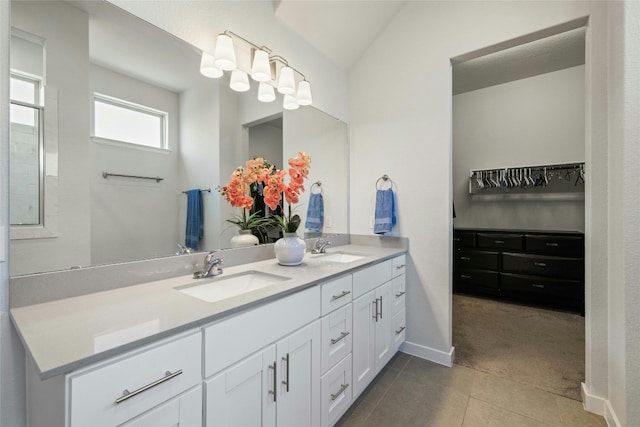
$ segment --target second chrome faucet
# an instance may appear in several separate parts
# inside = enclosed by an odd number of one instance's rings
[[[209,252],[205,257],[203,269],[194,273],[193,277],[197,279],[202,278],[213,277],[222,274],[223,270],[221,266],[223,263],[223,258],[213,258],[215,252]]]

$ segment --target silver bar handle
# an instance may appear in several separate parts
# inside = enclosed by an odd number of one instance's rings
[[[405,326],[401,326],[399,330],[395,331],[396,335],[398,335],[407,328]]]
[[[382,296],[379,298],[380,302],[380,317],[382,320],[383,316],[383,309],[382,311],[383,305]]]
[[[546,246],[551,247],[558,247],[559,245],[558,243],[552,242],[548,242],[547,241]]]
[[[546,287],[543,285],[537,284],[533,284],[530,286],[537,288],[543,289]]]
[[[394,295],[398,298],[404,295],[405,293],[406,295],[406,291],[401,291],[401,292]]]
[[[405,267],[405,264],[401,264],[401,265],[396,266],[396,269],[401,269]]]
[[[290,374],[289,365],[290,358],[289,357],[289,352],[288,354],[287,352],[286,357],[282,357],[282,361],[286,361],[286,381],[282,381],[282,384],[286,386],[286,391],[289,392],[289,372]]]
[[[547,264],[542,262],[534,262],[534,266],[542,267],[546,267]]]
[[[464,256],[460,256],[460,259],[466,261],[470,261],[471,259],[470,257]]]
[[[273,391],[269,390],[269,392],[268,393],[273,395],[273,401],[277,403],[277,363],[274,361],[272,365],[269,365],[269,369],[273,369]]]
[[[371,303],[374,304],[375,304],[375,312],[373,316],[373,317],[376,322],[378,321],[378,300],[377,298]]]
[[[334,301],[343,297],[351,293],[351,291],[343,291],[341,294],[337,295],[333,295],[331,301]]]
[[[335,401],[349,386],[349,384],[342,384],[340,388],[337,393],[333,394],[331,394],[331,401]]]
[[[182,370],[178,370],[173,373],[169,371],[165,371],[165,376],[136,390],[130,393],[128,389],[124,389],[122,396],[116,399],[115,402],[117,404],[121,403],[139,394],[148,390],[177,376],[182,374],[183,372]]]
[[[331,345],[333,345],[339,342],[349,335],[350,334],[347,330],[347,332],[342,332],[341,334],[338,338],[332,339],[330,341]]]

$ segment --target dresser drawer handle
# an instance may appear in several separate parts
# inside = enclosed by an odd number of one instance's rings
[[[531,284],[532,287],[543,289],[545,288],[545,285],[537,284]]]
[[[404,291],[401,292],[394,295],[396,296],[394,297],[398,298],[407,293]]]
[[[458,242],[462,241],[461,240],[460,238],[453,238],[453,241]]]
[[[165,376],[136,390],[130,393],[128,389],[123,390],[122,396],[116,399],[115,402],[117,404],[121,403],[160,384],[165,382],[183,373],[183,370],[178,370],[173,373],[169,371],[165,371]]]
[[[330,341],[331,345],[333,345],[339,342],[349,335],[349,334],[348,330],[347,332],[342,332],[340,336],[338,338],[332,339]]]
[[[405,264],[401,264],[401,265],[396,266],[396,269],[401,269],[405,267]]]
[[[471,259],[471,257],[461,256],[460,258],[461,260],[470,261]]]
[[[459,276],[464,279],[471,279],[471,276],[462,274]]]
[[[547,265],[546,263],[540,262],[534,262],[534,266],[541,267],[546,267]]]
[[[331,401],[334,401],[348,388],[349,384],[342,384],[340,388],[337,393],[333,394],[331,394]]]
[[[548,242],[547,241],[546,246],[551,247],[558,247],[559,245],[559,243],[552,242]]]
[[[396,335],[398,335],[403,332],[406,328],[405,326],[401,326],[399,330],[395,331]]]
[[[341,294],[337,295],[333,295],[331,299],[331,301],[334,301],[343,297],[351,293],[351,291],[343,291]]]
[[[506,242],[503,240],[494,240],[494,243],[499,244],[503,244]]]

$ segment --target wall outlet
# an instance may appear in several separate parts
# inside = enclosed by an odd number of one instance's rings
[[[331,228],[332,226],[332,217],[330,216],[326,216],[325,219],[325,225],[327,228]]]
[[[372,229],[374,228],[375,219],[373,215],[371,215],[369,219],[369,228]]]

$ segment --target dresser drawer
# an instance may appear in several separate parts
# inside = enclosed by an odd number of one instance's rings
[[[502,261],[503,271],[513,273],[522,273],[563,278],[582,279],[584,271],[584,261],[580,258],[572,258],[556,257],[539,255],[502,253]]]
[[[196,385],[201,381],[202,342],[201,333],[197,332],[135,352],[124,355],[111,362],[74,373],[67,378],[69,394],[69,423],[70,427],[81,426],[108,426],[119,425]],[[155,383],[157,385],[144,388]]]
[[[555,279],[537,276],[533,276],[504,273],[501,276],[501,287],[503,291],[554,296],[566,298],[572,298],[580,300],[584,291],[582,282],[578,280]]]
[[[392,259],[392,277],[396,277],[405,273],[406,269],[406,255],[402,255]]]
[[[542,235],[525,235],[525,246],[527,251],[551,255],[559,256],[580,258],[583,257],[584,251],[584,239],[580,236],[564,236]]]
[[[403,309],[392,317],[392,340],[394,344],[394,352],[398,350],[401,344],[405,341],[406,329],[406,309]]]
[[[477,247],[479,248],[503,250],[522,250],[523,248],[524,239],[522,234],[494,233],[477,233]]]
[[[353,294],[352,293],[352,276],[348,275],[325,283],[321,285],[321,295],[322,301],[321,306],[321,314],[324,315],[338,308],[343,306],[347,303],[351,302]]]
[[[499,252],[465,250],[461,250],[457,252],[454,252],[454,264],[456,268],[469,269],[477,269],[498,270],[499,260]]]
[[[400,276],[393,279],[392,284],[392,295],[391,299],[392,311],[392,315],[396,314],[405,307],[406,289],[406,283],[405,276]]]
[[[321,378],[321,426],[326,427],[331,426],[344,414],[351,404],[352,400],[352,356],[348,355]]]
[[[453,237],[454,249],[468,247],[466,248],[475,247],[476,233],[471,231],[454,230]]]
[[[355,299],[374,289],[380,285],[388,281],[392,278],[392,260],[388,260],[383,262],[353,273],[353,299]]]
[[[499,277],[499,273],[493,271],[479,270],[464,270],[463,269],[454,271],[454,284],[466,286],[466,288],[473,287],[485,288],[498,289]]]
[[[321,357],[321,371],[323,374],[352,351],[352,304],[349,304],[337,310],[322,318],[321,323],[322,334]]]

